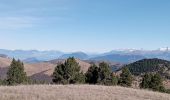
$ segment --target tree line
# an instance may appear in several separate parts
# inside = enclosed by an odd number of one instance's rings
[[[109,65],[107,63],[103,62],[98,65],[98,66],[94,64],[91,65],[86,73],[83,73],[81,70],[81,66],[76,61],[74,57],[70,57],[63,63],[56,66],[54,71],[52,75],[53,81],[52,79],[52,84],[92,84],[105,85],[109,85],[109,86],[113,85],[117,85],[119,84],[123,86],[131,86],[132,80],[132,76],[129,70],[125,68],[120,76],[120,77],[115,76],[112,72]],[[0,81],[1,85],[10,85],[29,84],[35,84],[40,83],[40,82],[33,80],[32,80],[29,78],[24,70],[24,63],[19,60],[17,60],[13,59],[11,63],[7,72],[7,76],[6,79]]]
[[[126,87],[131,87],[132,85],[133,80],[133,76],[130,71],[128,67],[124,67],[122,70],[121,74],[119,75],[118,76],[113,73],[110,67],[107,63],[103,62],[98,65],[93,64],[91,65],[86,73],[83,73],[81,70],[81,66],[76,61],[74,57],[70,57],[63,63],[56,66],[54,71],[52,75],[53,80],[52,81],[53,83],[51,84],[91,84],[113,86],[118,85]],[[19,60],[17,60],[13,59],[7,73],[7,77],[6,79],[1,81],[1,84],[4,85],[10,85],[29,84],[36,84],[39,82],[31,80],[28,76],[27,78],[26,72],[24,72],[24,64]],[[156,91],[165,92],[169,93],[169,90],[166,90],[163,86],[163,82],[162,77],[158,74],[145,74],[143,77],[142,81],[140,84],[140,88],[149,89]]]
[[[119,85],[117,84],[124,86],[131,86],[132,82],[132,76],[130,72],[127,68],[125,68],[120,76],[120,77],[115,76],[112,72],[109,65],[107,63],[103,62],[98,65],[98,66],[94,64],[91,65],[86,73],[81,72],[79,64],[76,61],[73,57],[66,59],[65,63],[61,64],[57,66],[56,67],[52,76],[53,78],[53,82],[56,84],[90,84],[107,85],[109,86],[114,85]]]

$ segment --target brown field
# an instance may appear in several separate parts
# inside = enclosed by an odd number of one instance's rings
[[[10,86],[12,87],[2,86],[0,88],[0,100],[170,100],[170,95],[168,94],[159,93],[145,90],[141,90],[128,88],[120,87],[113,87],[88,85],[30,85],[26,86]]]

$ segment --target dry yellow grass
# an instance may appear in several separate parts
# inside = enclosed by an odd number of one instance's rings
[[[112,87],[102,86],[84,85],[41,85],[30,85],[28,86],[14,86],[10,87],[2,86],[0,88],[0,100],[170,100],[170,95],[168,94],[159,93],[150,91],[133,89],[121,87]]]

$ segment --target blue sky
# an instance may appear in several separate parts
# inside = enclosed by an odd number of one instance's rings
[[[69,52],[75,51],[96,52],[103,52],[108,51],[119,48],[134,48],[138,49],[142,48],[147,49],[156,49],[160,47],[165,47],[170,46],[170,0],[0,0],[0,37],[1,35],[0,44],[0,48],[5,49],[21,49],[28,50],[32,49],[43,50],[57,50]]]

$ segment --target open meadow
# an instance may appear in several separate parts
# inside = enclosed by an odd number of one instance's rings
[[[0,100],[170,100],[170,95],[168,94],[159,93],[145,90],[142,90],[127,88],[115,86],[107,86],[87,85],[25,85],[26,86],[22,85],[18,86],[8,86],[10,87],[5,86],[1,86],[0,89]]]

